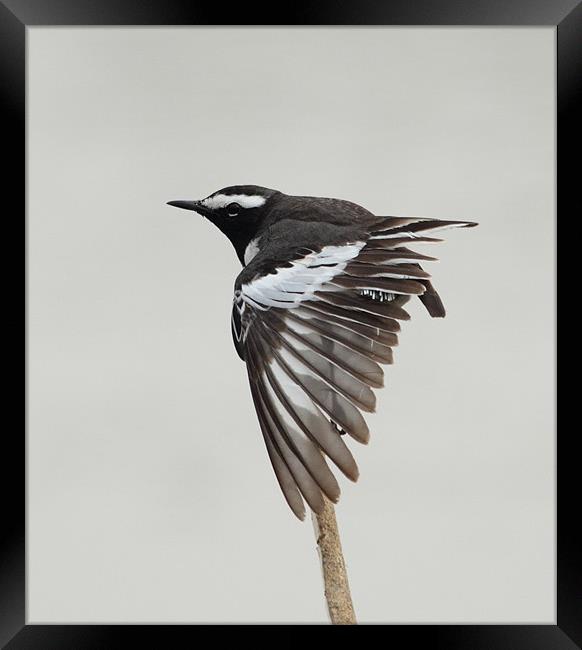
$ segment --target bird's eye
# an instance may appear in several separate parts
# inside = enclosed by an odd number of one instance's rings
[[[227,214],[232,217],[238,215],[241,209],[241,206],[237,203],[233,203],[235,202],[229,204],[226,208]]]

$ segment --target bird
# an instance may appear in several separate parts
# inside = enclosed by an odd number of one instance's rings
[[[307,505],[316,515],[322,513],[326,498],[337,504],[341,490],[329,462],[354,483],[360,473],[346,440],[367,444],[371,435],[363,413],[376,411],[375,391],[384,385],[383,365],[393,363],[393,347],[397,345],[401,322],[411,317],[402,307],[416,295],[433,318],[445,317],[445,307],[422,264],[438,259],[409,249],[409,244],[443,241],[431,235],[445,228],[477,226],[475,222],[432,219],[428,217],[378,216],[360,205],[344,199],[292,195],[256,185],[233,185],[219,190],[200,200],[173,200],[168,205],[197,212],[211,222],[230,240],[243,267],[234,284],[231,317],[232,338],[238,355],[245,362],[252,399],[268,455],[285,500],[298,519],[305,519]]]

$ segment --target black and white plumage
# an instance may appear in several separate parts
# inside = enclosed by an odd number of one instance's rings
[[[226,187],[200,201],[171,201],[170,205],[195,210],[210,220],[229,237],[244,268],[235,281],[231,323],[234,344],[241,359],[246,362],[251,393],[270,460],[286,500],[297,517],[305,518],[304,500],[314,512],[322,512],[323,495],[337,503],[340,487],[326,460],[330,460],[350,479],[356,481],[359,471],[343,434],[367,444],[370,433],[362,413],[375,411],[376,399],[373,390],[383,386],[383,365],[392,363],[392,348],[397,345],[400,322],[410,318],[403,305],[417,295],[433,318],[445,316],[443,304],[420,263],[437,259],[410,250],[411,242],[441,242],[431,235],[442,228],[475,226],[475,223],[412,217],[384,217],[375,215],[359,205],[339,199],[292,196],[256,185]]]

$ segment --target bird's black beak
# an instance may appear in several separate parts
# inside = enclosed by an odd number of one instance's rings
[[[208,216],[209,210],[199,201],[195,201],[177,200],[167,202],[167,204],[176,207],[195,211],[204,216]]]

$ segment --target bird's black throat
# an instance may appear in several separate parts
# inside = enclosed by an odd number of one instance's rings
[[[244,257],[247,247],[252,240],[256,238],[263,221],[262,217],[257,209],[257,211],[250,209],[245,211],[244,218],[230,217],[222,215],[205,215],[215,226],[221,230],[231,242],[242,265],[244,265]]]

